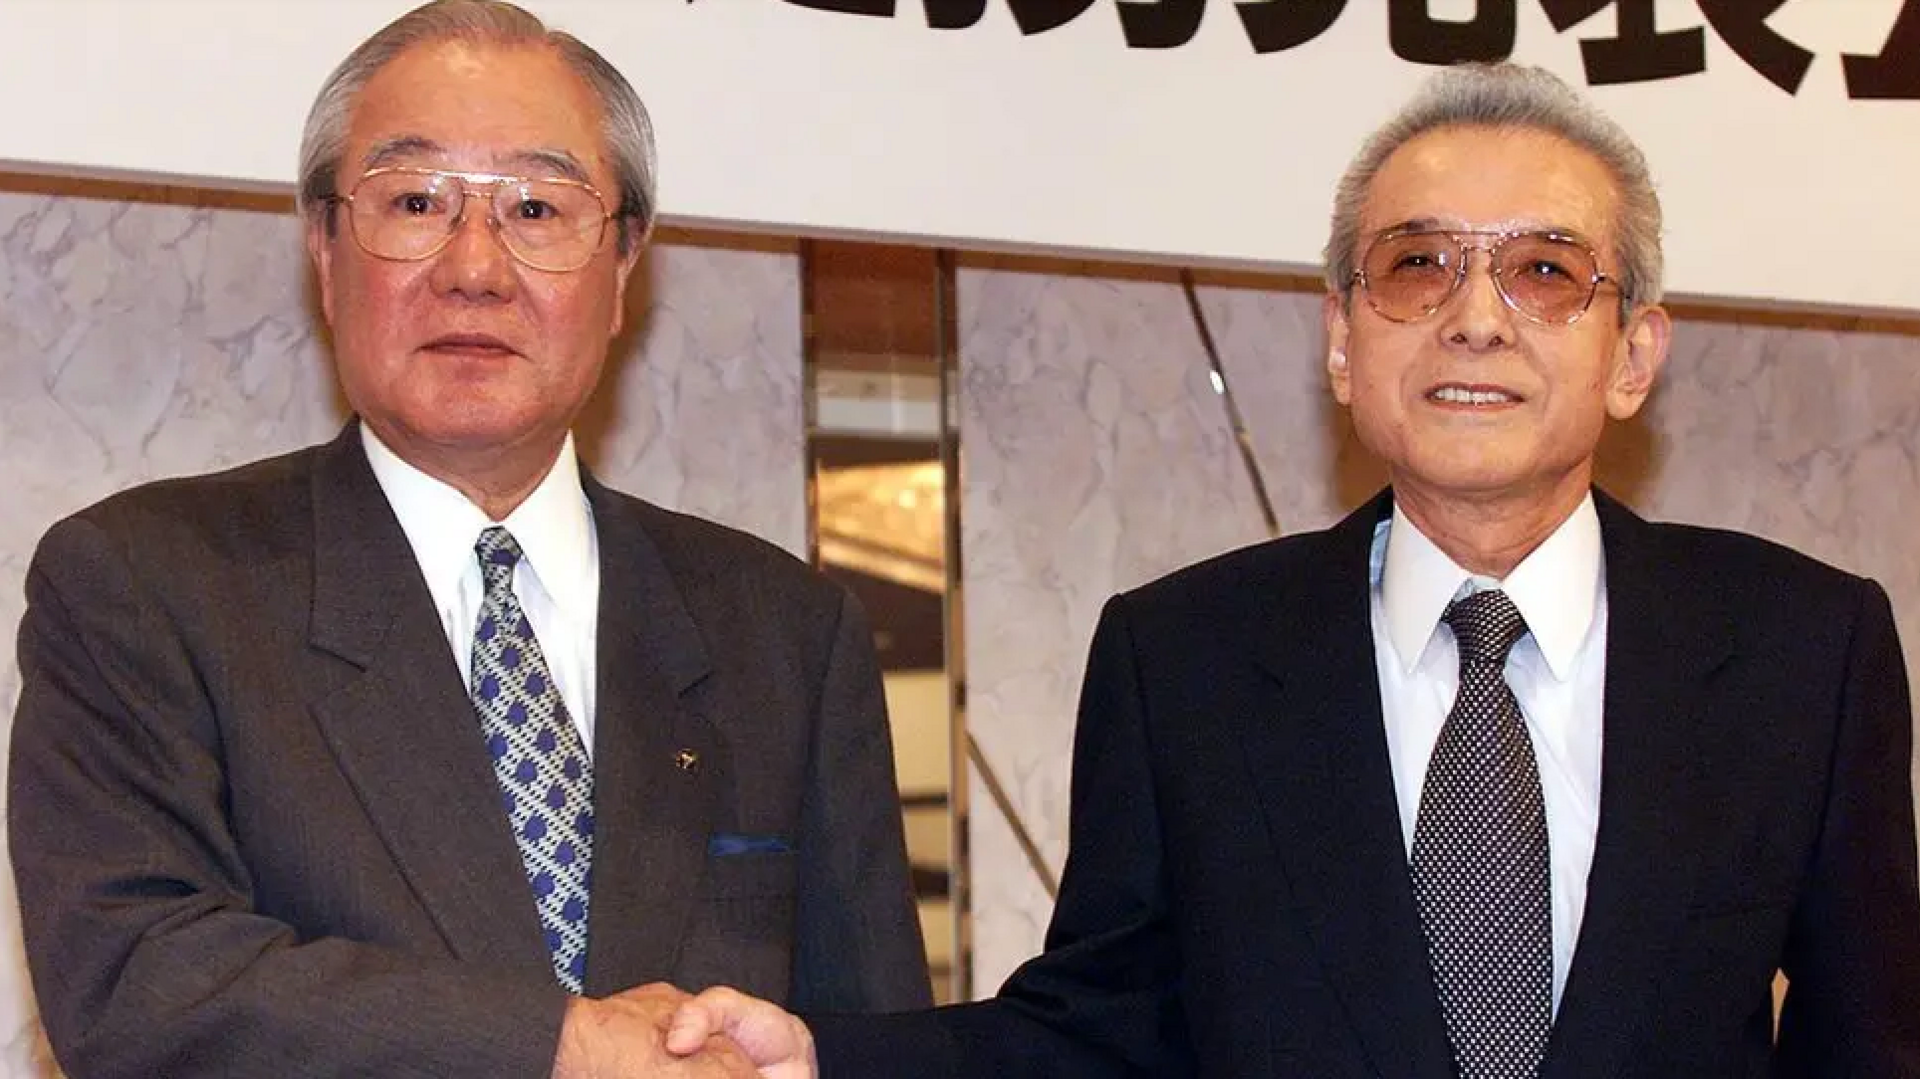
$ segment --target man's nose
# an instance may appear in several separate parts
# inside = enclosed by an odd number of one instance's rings
[[[453,233],[446,246],[436,258],[433,274],[433,283],[437,291],[476,300],[504,300],[512,297],[517,283],[513,257],[505,246],[494,217],[491,197],[485,193],[469,193],[452,225]]]
[[[1439,329],[1448,343],[1477,352],[1508,346],[1514,342],[1513,312],[1499,292],[1491,252],[1476,259],[1477,249],[1467,248],[1463,255],[1463,277],[1440,312]]]

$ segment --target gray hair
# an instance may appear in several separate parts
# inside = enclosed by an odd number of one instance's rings
[[[605,135],[618,185],[617,218],[621,219],[620,246],[624,253],[633,235],[646,236],[655,218],[656,159],[653,132],[647,110],[626,78],[604,56],[569,33],[549,29],[537,16],[502,0],[432,0],[389,23],[350,53],[324,82],[307,117],[299,153],[297,205],[302,215],[327,206],[337,195],[337,172],[345,150],[351,110],[361,90],[386,65],[413,46],[450,41],[503,46],[546,46],[555,49],[566,64],[591,88],[600,103],[605,120]],[[639,226],[630,232],[625,223],[630,219]]]
[[[1326,284],[1349,301],[1361,238],[1359,232],[1362,209],[1376,175],[1395,151],[1421,134],[1448,127],[1527,128],[1556,136],[1593,154],[1613,176],[1618,197],[1615,243],[1623,324],[1638,305],[1658,304],[1663,291],[1662,212],[1644,156],[1622,127],[1588,103],[1557,76],[1537,67],[1501,63],[1459,65],[1437,73],[1415,98],[1365,142],[1338,185],[1324,261]]]

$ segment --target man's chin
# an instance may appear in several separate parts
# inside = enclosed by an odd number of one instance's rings
[[[505,408],[478,403],[468,403],[463,406],[443,405],[417,418],[419,422],[402,423],[396,433],[399,440],[439,456],[490,457],[516,448],[551,440],[557,445],[565,430],[546,435],[554,426],[525,408]],[[377,425],[375,433],[385,434]],[[392,446],[399,453],[403,447]]]
[[[1416,462],[1416,467],[1404,467],[1392,470],[1396,487],[1412,487],[1434,498],[1467,501],[1485,501],[1533,489],[1540,483],[1540,477],[1522,462],[1491,454],[1466,458],[1454,457],[1441,460]]]

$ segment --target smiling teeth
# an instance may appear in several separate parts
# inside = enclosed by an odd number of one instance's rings
[[[1431,395],[1435,400],[1452,403],[1478,405],[1505,403],[1515,400],[1509,394],[1491,391],[1471,391],[1458,387],[1447,386],[1435,390]]]

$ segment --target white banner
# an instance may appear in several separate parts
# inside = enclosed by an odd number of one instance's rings
[[[662,206],[669,222],[1288,271],[1317,268],[1334,180],[1360,141],[1439,61],[1510,53],[1582,84],[1644,144],[1666,201],[1671,289],[1686,295],[1860,308],[1920,309],[1920,276],[1911,253],[1920,238],[1920,0],[1002,0],[527,0],[530,8],[595,45],[631,77],[655,114],[662,152]],[[0,168],[283,189],[292,179],[299,126],[320,79],[358,40],[410,5],[406,0],[0,0]]]

